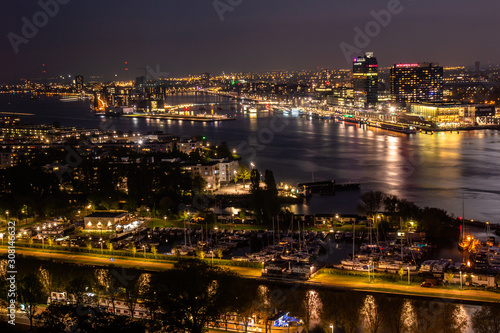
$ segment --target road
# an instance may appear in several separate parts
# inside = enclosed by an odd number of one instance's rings
[[[113,264],[114,266],[125,267],[131,267],[139,269],[144,269],[156,271],[160,271],[173,268],[174,264],[160,261],[154,261],[150,259],[146,260],[140,258],[138,253],[137,258],[131,259],[121,257],[121,258],[114,257],[114,262],[109,259],[113,256],[100,257],[95,257],[74,253],[49,252],[27,249],[16,248],[16,254],[35,256],[40,258],[53,259],[64,262],[88,264],[93,265],[108,265]],[[259,269],[245,267],[223,266],[245,277],[261,277],[261,270]],[[0,250],[0,253],[6,253],[7,249],[3,246]]]
[[[344,288],[354,290],[369,292],[378,292],[390,294],[395,294],[411,296],[424,296],[424,297],[453,299],[469,301],[477,301],[500,302],[500,294],[492,292],[480,290],[434,288],[423,288],[418,284],[407,285],[403,284],[390,283],[382,281],[369,282],[367,278],[359,277],[332,275],[324,273],[320,273],[305,283],[311,285],[318,285],[336,288]],[[160,261],[155,261],[150,259],[146,260],[139,258],[115,258],[113,262],[110,261],[110,257],[95,257],[74,253],[47,252],[35,250],[19,248],[15,250],[17,254],[29,255],[44,258],[49,258],[64,262],[88,264],[91,265],[107,265],[111,264],[121,267],[131,267],[139,269],[144,269],[156,271],[160,271],[173,268],[174,263],[168,263]],[[244,277],[251,278],[261,278],[261,269],[244,267],[222,266]],[[4,247],[0,247],[0,253],[6,253],[7,249]]]
[[[367,276],[366,278],[347,276],[332,275],[324,273],[320,273],[312,278],[309,282],[318,283],[324,286],[329,286],[341,288],[347,288],[360,291],[371,292],[378,292],[396,294],[411,296],[419,296],[448,299],[456,299],[468,301],[475,301],[500,302],[500,294],[492,292],[480,290],[466,289],[462,290],[458,289],[448,289],[439,287],[429,288],[424,288],[418,284],[407,285],[403,282],[399,284],[380,281],[375,281],[369,282]]]

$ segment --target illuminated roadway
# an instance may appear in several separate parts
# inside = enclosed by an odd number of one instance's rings
[[[391,294],[397,294],[411,296],[420,296],[436,298],[465,300],[468,301],[481,301],[500,302],[500,294],[481,290],[464,290],[440,288],[423,288],[417,284],[407,285],[403,284],[388,283],[381,281],[373,282],[368,282],[368,279],[363,277],[352,277],[335,275],[331,275],[324,273],[320,273],[309,280],[306,284],[313,286],[318,285],[329,287],[362,291],[367,292],[377,292]],[[16,255],[21,254],[35,256],[41,258],[53,259],[64,262],[94,265],[111,265],[122,267],[127,267],[159,271],[173,268],[174,264],[169,262],[146,260],[141,259],[139,254],[134,258],[113,257],[115,261],[111,262],[110,257],[91,256],[73,253],[49,252],[27,249],[22,249],[16,248]],[[241,275],[248,278],[261,278],[261,269],[245,267],[221,266]],[[7,247],[0,247],[0,253],[7,253]]]

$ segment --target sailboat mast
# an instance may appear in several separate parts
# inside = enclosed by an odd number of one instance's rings
[[[403,262],[403,235],[402,237],[403,231],[403,226],[402,217],[400,217],[400,228],[401,232],[400,230],[401,235],[400,233],[401,241],[401,259]]]
[[[273,247],[275,244],[275,228],[274,217],[272,218],[273,230]]]
[[[464,238],[465,226],[464,222],[465,224],[465,214],[464,210],[465,212],[464,197],[464,193],[462,196],[462,241]]]
[[[355,255],[355,221],[354,219],[353,226],[353,238],[352,236],[353,242],[353,246],[352,257],[353,263],[354,265]]]

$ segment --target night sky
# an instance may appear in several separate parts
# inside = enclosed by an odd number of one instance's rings
[[[219,3],[241,3],[223,14],[224,20],[220,19],[212,0],[58,0],[65,3],[43,26],[43,15],[38,15],[42,26],[34,37],[26,39],[27,43],[18,45],[19,53],[15,53],[8,36],[11,32],[23,38],[23,16],[33,23],[33,16],[42,9],[36,0],[4,1],[0,6],[1,59],[0,82],[6,82],[13,79],[41,77],[44,69],[47,77],[70,74],[103,75],[105,79],[112,79],[116,73],[119,79],[131,79],[145,72],[139,68],[160,66],[162,72],[169,72],[174,76],[207,72],[217,74],[222,72],[313,69],[317,67],[338,68],[351,68],[339,45],[344,42],[354,46],[355,26],[364,30],[367,23],[375,20],[369,12],[387,9],[389,3],[397,0],[220,0]],[[381,66],[388,66],[397,62],[412,62],[435,61],[445,66],[460,65],[471,65],[478,59],[483,65],[500,63],[499,21],[500,4],[499,0],[400,0],[401,12],[393,15],[389,24],[369,40],[368,46],[358,48],[363,51],[374,51]],[[49,3],[57,0],[41,0]]]

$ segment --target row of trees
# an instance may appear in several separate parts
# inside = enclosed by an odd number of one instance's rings
[[[226,328],[230,317],[236,315],[242,318],[253,318],[264,324],[267,332],[271,332],[272,323],[280,309],[302,319],[306,332],[328,332],[332,324],[348,333],[353,333],[362,326],[366,332],[375,333],[385,331],[393,333],[408,332],[426,333],[434,332],[455,333],[464,332],[468,324],[468,316],[462,305],[444,301],[411,300],[379,294],[369,295],[363,293],[310,288],[301,284],[289,285],[266,283],[244,279],[231,272],[194,259],[183,260],[170,270],[158,273],[153,273],[112,267],[96,268],[28,259],[20,264],[19,271],[23,272],[18,285],[18,298],[26,307],[26,314],[43,332],[77,331],[92,332],[127,330],[131,332],[156,331],[201,333],[209,323],[219,320]],[[104,298],[112,301],[113,308],[118,300],[126,301],[130,315],[139,301],[146,309],[152,318],[147,320],[135,320],[106,313],[88,304]],[[472,314],[470,322],[474,331],[481,333],[498,333],[499,304],[483,306]],[[49,291],[64,291],[75,296],[75,304],[71,306],[52,305],[39,315],[35,315],[38,303],[45,303]],[[96,297],[87,298],[88,291],[95,293]],[[4,298],[7,293],[1,290]],[[5,269],[0,270],[5,276]]]
[[[250,191],[251,196],[250,201],[250,206],[254,213],[256,220],[267,225],[271,224],[273,218],[277,216],[281,211],[277,188],[273,172],[265,169],[264,178],[265,187],[261,189],[261,175],[258,169],[252,169],[250,177],[251,184]]]
[[[460,222],[455,218],[442,209],[425,207],[421,208],[412,202],[405,199],[401,199],[396,196],[386,194],[380,191],[367,191],[361,197],[361,202],[358,208],[359,212],[366,214],[369,220],[374,221],[376,229],[380,227],[384,230],[395,230],[399,228],[401,219],[403,222],[414,221],[418,231],[426,232],[427,239],[435,243],[454,242],[458,238]],[[385,220],[378,222],[376,215],[383,212],[387,217]]]

